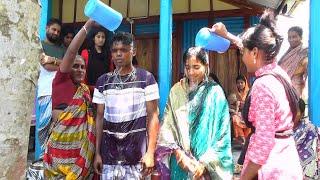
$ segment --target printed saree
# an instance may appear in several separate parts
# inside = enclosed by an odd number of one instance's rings
[[[235,88],[234,93],[230,94],[228,98],[230,111],[231,113],[231,118],[234,132],[233,130],[234,139],[235,138],[239,138],[239,137],[243,139],[247,137],[250,133],[251,132],[251,128],[247,127],[244,122],[242,118],[241,112],[246,98],[249,91],[249,85],[247,80],[245,76],[245,86],[243,91],[239,91],[237,87]],[[239,101],[239,107],[238,111],[233,107],[236,107],[231,105],[235,103],[237,103],[235,102]],[[231,98],[234,94],[236,97],[236,99]]]
[[[285,70],[291,79],[293,85],[300,95],[301,95],[306,82],[307,72],[299,72],[299,67],[301,67],[302,60],[303,60],[307,57],[308,53],[308,48],[303,47],[302,44],[293,49],[289,49],[282,57],[279,61],[278,63],[281,67],[281,68]]]
[[[309,121],[308,117],[302,119],[300,123],[297,127],[294,132],[294,136],[298,152],[300,158],[300,162],[304,173],[305,179],[320,179],[320,152],[318,148],[320,147],[320,143],[319,134],[318,128],[316,127],[310,122]]]
[[[158,145],[156,156],[158,163],[158,171],[163,175],[170,174],[170,179],[192,179],[192,174],[181,169],[177,163],[173,151],[179,149],[183,151],[190,156],[205,165],[206,169],[209,173],[211,179],[231,179],[233,171],[233,163],[231,150],[230,127],[228,104],[223,92],[222,88],[213,81],[209,80],[200,84],[196,90],[188,92],[188,84],[184,78],[172,87],[164,114],[163,121],[159,134]],[[169,173],[169,168],[171,172]]]
[[[64,179],[68,180],[81,179],[86,179],[91,171],[95,148],[95,123],[92,114],[92,110],[90,106],[91,102],[90,92],[87,86],[82,84],[78,88],[70,104],[59,116],[57,121],[53,126],[48,139],[44,155],[45,175],[46,179]]]
[[[247,79],[244,75],[245,79],[245,86],[243,91],[239,91],[237,87],[234,91],[235,95],[236,93],[237,100],[241,102],[242,103],[244,103],[245,100],[250,88],[249,89],[249,84]],[[242,110],[242,106],[241,104],[240,111]]]

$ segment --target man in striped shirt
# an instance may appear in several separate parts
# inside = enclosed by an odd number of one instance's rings
[[[96,150],[94,165],[95,171],[101,174],[102,179],[138,179],[151,173],[155,164],[154,160],[154,156],[159,125],[158,113],[159,115],[158,105],[159,93],[158,86],[152,74],[144,69],[133,67],[132,60],[136,53],[132,34],[120,32],[115,34],[111,41],[111,51],[112,59],[116,67],[115,71],[104,74],[98,80],[94,92],[93,102],[97,104],[96,129],[97,129]]]

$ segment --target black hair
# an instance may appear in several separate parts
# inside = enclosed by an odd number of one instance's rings
[[[75,33],[72,27],[68,26],[63,26],[61,31],[62,37],[64,37],[70,33],[73,34],[74,37]]]
[[[221,84],[218,77],[215,75],[217,74],[211,73],[210,72],[209,77],[210,77],[218,84],[221,86]]]
[[[265,61],[268,63],[272,63],[279,52],[283,39],[277,32],[276,29],[276,22],[273,10],[269,9],[266,9],[260,19],[260,22],[254,27],[250,28],[243,34],[242,38],[244,47],[250,50],[251,50],[256,47],[260,50],[264,51],[265,55]]]
[[[133,56],[132,61],[132,65],[137,66],[139,65],[138,62],[137,58],[135,57],[137,56]]]
[[[246,82],[246,77],[244,75],[240,74],[236,77],[236,82],[239,80],[241,80],[245,82]]]
[[[111,43],[111,47],[112,46],[114,42],[122,42],[122,44],[127,45],[132,45],[134,47],[135,45],[134,40],[134,36],[131,34],[127,32],[123,32],[119,31],[120,32],[115,33],[111,40],[110,45]]]
[[[295,32],[302,38],[303,33],[303,29],[301,27],[297,26],[292,26],[294,27],[289,28],[288,32],[290,32],[294,31]]]
[[[193,56],[194,56],[201,61],[202,64],[205,65],[209,63],[208,53],[203,49],[199,47],[191,47],[185,51],[183,55],[183,59],[184,65],[188,59]]]
[[[303,114],[305,113],[305,107],[306,105],[303,99],[300,98],[298,102],[299,106],[300,113]]]
[[[62,24],[60,20],[55,18],[51,18],[51,20],[50,18],[46,25],[49,26],[53,25],[54,24],[58,24],[61,28]]]
[[[102,50],[103,52],[108,51],[107,34],[107,30],[104,28],[100,26],[96,27],[95,27],[91,29],[88,37],[89,38],[88,45],[88,49],[93,50],[95,49],[95,45],[94,40],[95,36],[100,32],[103,32],[105,35],[105,42],[102,48]]]

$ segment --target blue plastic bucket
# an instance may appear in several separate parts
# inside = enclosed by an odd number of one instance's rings
[[[205,27],[201,29],[200,29],[196,36],[195,41],[195,45],[211,51],[216,51],[220,53],[227,51],[230,45],[230,41],[208,30],[210,29]]]
[[[88,17],[92,18],[95,21],[107,29],[111,31],[113,31],[117,29],[120,25],[122,21],[122,14],[116,11],[99,0],[89,0],[86,5],[84,10],[84,14]]]

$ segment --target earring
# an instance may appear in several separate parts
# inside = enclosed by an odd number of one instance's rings
[[[256,63],[256,59],[255,57],[253,61],[254,63],[255,65]]]

